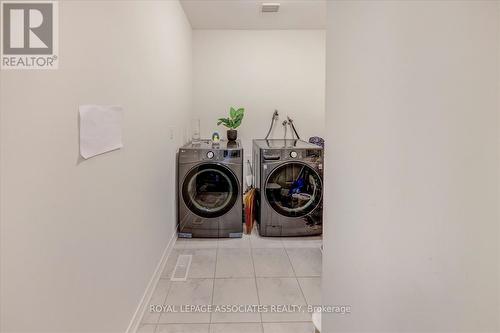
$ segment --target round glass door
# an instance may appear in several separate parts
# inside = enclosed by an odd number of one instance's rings
[[[212,218],[221,216],[229,211],[235,203],[238,197],[238,185],[237,180],[233,173],[226,167],[218,164],[202,164],[190,170],[183,182],[182,191],[182,196],[185,203],[191,211],[201,217]]]
[[[305,164],[295,162],[293,163],[287,163],[280,166],[273,170],[267,179],[265,187],[266,198],[268,202],[275,211],[287,217],[299,217],[307,215],[315,209],[320,202],[322,194],[322,184],[321,179],[315,170]]]

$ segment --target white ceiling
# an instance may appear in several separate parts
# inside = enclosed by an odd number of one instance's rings
[[[250,0],[181,0],[182,6],[191,24],[193,29],[325,29],[326,23],[326,0],[266,0],[262,1]],[[261,13],[261,4],[266,2],[277,3],[281,4],[279,12],[275,13]]]

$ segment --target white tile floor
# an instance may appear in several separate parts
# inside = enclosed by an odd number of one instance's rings
[[[225,305],[230,304],[253,305],[278,305],[282,304],[299,305],[321,305],[320,279],[321,275],[321,237],[277,238],[260,237],[255,230],[251,235],[245,235],[240,239],[178,239],[170,256],[149,304],[182,305]],[[164,333],[314,333],[310,313],[173,313],[152,313],[146,311],[137,332]],[[179,254],[192,254],[192,261],[187,281],[177,282],[169,281]]]

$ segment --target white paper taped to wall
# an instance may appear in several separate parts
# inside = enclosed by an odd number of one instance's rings
[[[123,147],[122,138],[122,130],[123,108],[120,106],[84,105],[79,106],[80,122],[80,153],[82,157],[86,159],[107,152],[118,149]]]

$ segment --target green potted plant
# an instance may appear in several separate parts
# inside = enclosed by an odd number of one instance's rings
[[[236,109],[232,107],[230,109],[229,117],[227,118],[219,118],[218,121],[217,125],[218,125],[222,124],[228,128],[227,135],[228,142],[229,141],[235,141],[237,138],[237,133],[236,128],[238,128],[241,124],[242,120],[244,116],[244,108],[240,108]]]

